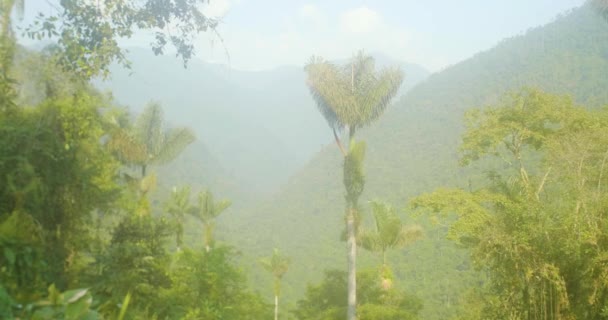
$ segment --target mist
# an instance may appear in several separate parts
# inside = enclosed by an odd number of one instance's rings
[[[24,319],[602,319],[608,315],[606,184],[608,121],[608,5],[605,0],[418,2],[411,1],[333,2],[218,0],[157,1],[13,0],[2,3],[0,109],[0,319]]]

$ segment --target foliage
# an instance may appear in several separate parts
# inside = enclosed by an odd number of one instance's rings
[[[171,233],[170,225],[166,220],[147,216],[126,215],[114,229],[111,242],[108,248],[99,258],[97,263],[99,272],[98,281],[95,290],[95,296],[100,298],[104,302],[100,309],[106,315],[115,315],[120,311],[118,307],[124,297],[129,293],[133,296],[130,306],[130,312],[146,314],[148,307],[152,309],[151,313],[155,313],[156,305],[161,303],[160,289],[171,287],[171,281],[167,273],[171,259],[165,248],[165,240]]]
[[[412,226],[404,226],[392,207],[386,203],[376,200],[371,202],[371,206],[374,219],[374,229],[370,231],[366,230],[362,230],[360,234],[360,243],[362,247],[368,250],[381,253],[384,265],[386,260],[385,254],[388,250],[402,248],[411,244],[422,237],[422,231],[421,227],[416,225]]]
[[[223,200],[215,201],[213,195],[210,191],[206,190],[199,193],[197,199],[197,204],[191,208],[189,213],[201,221],[203,225],[203,242],[207,251],[209,251],[214,244],[213,232],[215,228],[215,219],[231,205],[230,200]]]
[[[185,65],[194,53],[193,39],[197,34],[210,30],[215,31],[218,21],[204,15],[199,0],[170,1],[158,0],[134,1],[111,0],[102,2],[88,0],[65,0],[60,2],[60,10],[55,14],[39,13],[34,23],[26,29],[25,34],[34,39],[50,38],[57,39],[57,49],[60,63],[68,70],[86,79],[101,75],[107,78],[111,63],[116,62],[128,67],[129,63],[125,57],[125,49],[119,46],[120,40],[130,38],[139,30],[152,30],[155,35],[155,42],[151,45],[155,54],[162,54],[169,43],[176,49],[177,53],[183,60]]]
[[[358,300],[359,306],[358,311],[360,320],[375,319],[418,319],[418,314],[422,307],[421,301],[414,296],[400,292],[395,289],[386,290],[381,287],[375,272],[371,271],[358,272]],[[321,319],[325,320],[342,319],[346,318],[346,298],[344,294],[347,285],[345,272],[335,270],[325,271],[324,281],[317,285],[308,286],[305,297],[297,303],[297,307],[293,312],[297,319],[304,320]]]
[[[186,186],[178,189],[174,188],[170,199],[166,205],[166,211],[171,215],[173,219],[176,236],[176,245],[179,251],[183,244],[184,224],[184,220],[186,213],[188,213],[192,210],[192,206],[190,204],[190,186]]]
[[[32,242],[17,238],[6,229],[2,236],[4,244],[11,243],[14,252],[47,252],[42,260],[28,262],[31,267],[46,265],[43,281],[56,283],[59,288],[64,288],[74,281],[73,275],[82,267],[83,252],[87,250],[92,236],[90,227],[95,210],[104,211],[113,206],[118,197],[118,187],[114,178],[117,163],[99,142],[102,138],[107,123],[98,108],[103,102],[102,98],[84,93],[70,98],[58,98],[50,99],[35,109],[21,109],[11,113],[0,113],[0,172],[7,172],[0,187],[0,221],[7,221],[12,213],[31,218],[32,223],[24,224],[16,230],[31,231],[29,236],[40,239],[37,246],[32,246]],[[20,272],[35,271],[24,268]],[[26,285],[20,289],[28,290]]]
[[[141,168],[141,173],[142,179],[146,174],[146,170],[149,165],[160,165],[168,163],[174,159],[190,144],[195,140],[195,136],[189,128],[177,128],[165,131],[162,107],[157,103],[150,103],[137,118],[133,127],[129,129],[121,128],[116,128],[108,145],[111,150],[116,153],[123,162],[127,164],[136,166]]]
[[[569,98],[549,95],[535,90],[523,90],[514,95],[508,96],[497,107],[471,111],[469,115],[468,127],[463,139],[462,154],[465,160],[472,158],[477,162],[482,161],[481,155],[488,155],[506,161],[507,167],[498,167],[488,172],[487,184],[477,190],[470,191],[442,189],[415,199],[412,205],[432,213],[457,214],[457,219],[450,227],[449,236],[461,245],[470,248],[473,261],[478,268],[488,273],[487,297],[477,300],[483,306],[478,318],[579,319],[601,319],[607,285],[604,278],[605,256],[606,197],[601,188],[606,179],[603,173],[607,156],[606,147],[608,133],[607,110],[591,112],[575,106]]]
[[[56,289],[54,285],[51,285],[48,290],[48,298],[34,303],[33,307],[34,311],[31,317],[32,320],[50,320],[54,319],[77,320],[88,320],[101,319],[97,312],[90,310],[92,302],[92,297],[87,289],[77,289],[71,290],[61,293]]]
[[[282,278],[289,268],[290,260],[289,258],[282,255],[281,254],[278,249],[275,248],[271,257],[264,258],[260,259],[260,263],[264,269],[272,274],[275,279],[274,288],[274,292],[275,296],[280,296],[280,282]]]
[[[398,90],[403,80],[403,72],[397,68],[388,68],[376,73],[374,59],[361,51],[353,58],[351,63],[343,66],[337,66],[319,57],[313,56],[305,68],[308,75],[307,83],[320,111],[327,121],[330,127],[337,130],[346,126],[354,130],[370,124],[381,115]]]
[[[266,318],[270,318],[270,308],[263,302],[259,296],[246,290],[244,276],[233,263],[236,255],[233,249],[221,246],[209,251],[195,251],[188,248],[177,254],[176,260],[171,269],[171,279],[173,286],[163,294],[168,315],[172,318],[199,319],[249,319],[253,320]]]

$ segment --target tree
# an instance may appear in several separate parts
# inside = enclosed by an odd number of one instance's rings
[[[282,256],[278,249],[275,248],[271,257],[264,258],[260,260],[260,262],[264,269],[272,274],[274,278],[274,283],[273,287],[274,291],[274,301],[275,305],[274,314],[274,319],[278,320],[279,304],[279,299],[281,288],[281,282],[282,278],[289,268],[290,260],[288,257]]]
[[[137,118],[133,127],[129,129],[121,128],[116,129],[109,144],[110,149],[116,152],[121,160],[127,164],[133,165],[139,167],[141,171],[141,178],[146,177],[147,167],[151,165],[160,165],[168,163],[174,159],[190,144],[195,140],[195,136],[191,129],[187,128],[176,128],[165,131],[164,118],[162,108],[159,103],[150,103]]]
[[[14,88],[15,81],[11,77],[11,71],[13,64],[13,58],[16,45],[12,27],[12,14],[15,8],[19,15],[22,15],[24,7],[24,0],[2,0],[0,3],[0,74],[0,111],[12,110],[15,105],[14,100],[16,96]]]
[[[214,242],[213,237],[213,233],[215,226],[215,219],[231,205],[230,200],[221,200],[217,202],[214,199],[213,194],[209,191],[203,191],[198,194],[198,200],[197,205],[190,209],[190,214],[191,214],[202,222],[203,226],[203,233],[205,250],[209,252]]]
[[[180,250],[183,244],[184,222],[185,214],[190,212],[192,210],[192,206],[190,204],[190,186],[186,186],[181,188],[174,188],[171,197],[169,201],[166,205],[166,210],[170,213],[173,218],[176,232],[176,243],[177,251],[181,251]]]
[[[382,202],[376,201],[371,202],[374,220],[374,231],[361,230],[359,235],[361,246],[366,249],[373,252],[380,252],[382,259],[381,275],[383,283],[383,287],[388,290],[392,285],[392,273],[390,267],[388,266],[386,254],[388,250],[406,247],[422,237],[422,230],[420,226],[404,226],[392,207]]]
[[[76,281],[76,275],[85,265],[88,249],[92,242],[93,235],[91,226],[95,213],[110,211],[117,206],[120,190],[115,178],[119,164],[100,142],[104,137],[108,120],[103,114],[112,108],[98,108],[109,104],[101,97],[82,92],[70,97],[54,97],[33,108],[19,108],[10,113],[0,113],[0,172],[4,172],[0,186],[0,221],[6,222],[9,217],[15,215],[18,220],[13,231],[28,236],[15,238],[9,233],[0,232],[4,249],[14,248],[13,253],[7,261],[0,261],[2,265],[14,265],[16,269],[8,268],[19,273],[35,272],[39,265],[44,265],[44,271],[36,274],[48,284],[55,283],[62,291]],[[37,289],[38,281],[28,281],[14,288],[22,293]],[[4,280],[11,295],[16,294]]]
[[[263,302],[262,296],[247,289],[247,279],[239,266],[235,263],[239,258],[235,249],[224,246],[220,246],[209,252],[186,248],[177,255],[170,272],[172,287],[163,294],[163,300],[160,305],[155,306],[158,311],[159,319],[182,319],[186,320],[207,319],[236,319],[251,320],[268,319],[272,313],[270,306]]]
[[[601,319],[607,316],[608,283],[606,276],[608,242],[606,236],[608,221],[605,214],[608,201],[601,187],[606,184],[605,167],[608,156],[608,114],[606,110],[590,111],[575,106],[570,98],[550,95],[533,89],[525,89],[504,97],[497,106],[480,110],[472,110],[467,115],[467,127],[461,147],[462,164],[491,168],[480,188],[468,190],[442,188],[414,199],[411,205],[432,214],[457,215],[448,229],[448,237],[471,250],[471,257],[476,267],[488,275],[489,280],[482,292],[475,292],[471,297],[482,307],[471,313],[480,318],[569,319]]]
[[[139,30],[154,30],[155,41],[152,46],[154,54],[162,54],[168,44],[172,45],[186,64],[195,51],[193,43],[196,35],[202,32],[211,31],[220,37],[216,30],[219,20],[208,17],[203,13],[204,8],[201,4],[209,1],[193,0],[147,0],[143,1],[133,0],[107,0],[102,2],[94,0],[62,0],[56,14],[47,15],[39,13],[35,22],[25,30],[29,37],[39,39],[46,37],[56,38],[59,61],[64,67],[83,78],[88,79],[97,75],[108,76],[110,66],[114,61],[129,67],[129,62],[125,56],[126,50],[119,46],[120,40],[131,38]]]
[[[418,319],[418,314],[422,308],[422,303],[416,296],[398,291],[394,288],[386,290],[381,287],[377,280],[376,273],[371,271],[358,271],[357,278],[358,291],[360,295],[359,304],[359,316],[361,320],[413,320]],[[347,300],[343,293],[347,286],[347,274],[341,271],[333,270],[327,270],[323,280],[320,284],[308,285],[304,298],[298,301],[293,313],[299,320],[342,320],[347,314],[346,304]]]
[[[337,144],[344,157],[344,165],[343,180],[346,191],[346,217],[348,264],[348,312],[347,319],[352,320],[356,319],[356,227],[358,200],[364,188],[363,160],[365,153],[365,144],[354,140],[356,130],[370,124],[380,116],[386,108],[397,91],[403,80],[403,73],[397,68],[389,68],[376,72],[373,58],[360,52],[357,56],[353,58],[350,64],[340,67],[318,57],[313,57],[305,68],[307,72],[307,84],[320,112],[324,116],[333,132]],[[344,148],[338,135],[339,130],[348,129],[349,143],[348,153]]]

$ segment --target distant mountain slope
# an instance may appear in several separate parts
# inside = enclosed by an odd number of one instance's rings
[[[570,94],[579,102],[593,107],[608,103],[608,24],[586,7],[581,7],[545,26],[531,30],[524,35],[504,40],[495,47],[432,76],[409,92],[372,127],[362,132],[360,138],[367,141],[368,149],[366,162],[367,182],[362,202],[377,197],[389,200],[402,209],[409,198],[442,185],[467,185],[463,178],[464,170],[457,167],[457,149],[462,131],[462,114],[467,108],[486,105],[507,91],[525,86],[535,86],[553,93]],[[278,247],[293,258],[292,266],[285,278],[287,299],[292,301],[303,293],[305,281],[319,281],[324,268],[346,268],[344,244],[338,240],[343,224],[343,188],[341,180],[341,158],[335,146],[329,145],[319,153],[276,194],[256,208],[225,217],[219,231],[251,256],[265,255],[272,247]],[[427,227],[425,240],[400,253],[393,253],[390,257],[397,265],[398,284],[418,295],[426,302],[422,319],[449,319],[460,294],[469,286],[480,281],[470,266],[466,253],[445,240],[445,226],[431,226],[425,219],[419,218]],[[374,260],[364,253],[360,261],[362,266],[369,266]],[[254,280],[266,280],[261,272]]]
[[[234,70],[222,65],[206,64],[193,59],[185,70],[179,60],[166,56],[155,57],[148,50],[132,48],[129,55],[134,67],[131,71],[120,68],[113,69],[111,79],[97,85],[111,90],[118,101],[138,110],[151,99],[161,101],[165,107],[168,120],[176,124],[192,127],[224,169],[249,191],[262,193],[274,190],[326,144],[332,140],[325,122],[317,112],[305,85],[305,75],[303,69],[298,67],[282,67],[270,70],[251,72]],[[405,87],[410,88],[429,74],[417,65],[404,64],[407,73],[411,71],[411,75]]]

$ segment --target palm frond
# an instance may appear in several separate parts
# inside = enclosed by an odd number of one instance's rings
[[[346,125],[341,121],[336,111],[336,105],[341,105],[340,100],[346,96],[345,88],[338,69],[335,65],[321,59],[317,59],[313,57],[310,62],[305,68],[308,74],[307,84],[311,94],[316,103],[319,110],[328,123],[331,128],[339,131]]]
[[[357,242],[359,246],[360,246],[364,249],[372,252],[376,252],[381,251],[382,247],[381,246],[381,241],[379,237],[377,232],[372,231],[362,228],[360,228],[359,234],[357,238]]]
[[[166,205],[166,211],[176,218],[181,218],[183,215],[191,210],[190,201],[190,193],[191,191],[190,186],[185,186],[178,189],[174,188],[170,199]]]
[[[218,216],[224,211],[232,205],[232,202],[229,200],[224,199],[224,200],[219,201],[215,206],[214,211],[215,211],[215,215],[216,217]]]
[[[150,162],[152,164],[164,164],[169,162],[176,158],[186,147],[195,141],[195,136],[192,130],[188,128],[180,128],[178,129],[174,129],[169,131],[166,136],[162,139],[162,143],[157,150],[157,153],[154,154]]]
[[[126,164],[138,164],[138,165],[146,163],[148,155],[145,145],[137,141],[127,130],[120,128],[116,128],[110,138],[106,145],[110,152],[115,153],[120,161]]]
[[[396,213],[392,206],[379,201],[371,201],[370,203],[373,213],[375,228],[372,236],[368,236],[370,239],[376,242],[372,248],[372,250],[379,251],[385,251],[394,248],[401,248],[411,244],[419,239],[424,235],[421,227],[417,225],[409,226],[403,226],[402,222]]]
[[[362,127],[369,124],[375,120],[384,112],[390,101],[394,97],[403,81],[403,72],[398,68],[386,68],[376,73],[374,59],[360,51],[349,64],[338,67],[322,59],[313,57],[305,69],[308,75],[307,83],[311,93],[319,109],[332,128],[339,129],[348,126],[354,128]]]
[[[199,219],[204,223],[208,223],[217,217],[231,205],[231,201],[225,199],[221,200],[216,203],[213,194],[207,190],[199,192],[197,200],[198,200],[197,205],[191,209],[187,212]]]
[[[139,142],[145,146],[149,155],[155,155],[159,153],[162,145],[164,136],[163,133],[163,113],[161,105],[155,102],[150,102],[145,108],[141,114],[137,117],[134,128],[134,136],[137,140]]]
[[[364,95],[359,97],[362,102],[360,107],[361,113],[357,122],[357,126],[363,126],[368,125],[377,119],[386,109],[390,102],[396,94],[403,81],[404,77],[402,71],[396,68],[391,69],[385,69],[380,72],[378,77],[363,94]]]
[[[406,226],[402,227],[395,243],[396,247],[405,247],[423,238],[424,236],[423,230],[421,226],[417,225],[413,225],[411,226]]]
[[[262,258],[259,262],[265,270],[273,274],[274,278],[281,279],[286,272],[288,271],[291,260],[290,258],[282,255],[279,250],[275,248],[271,257]]]

